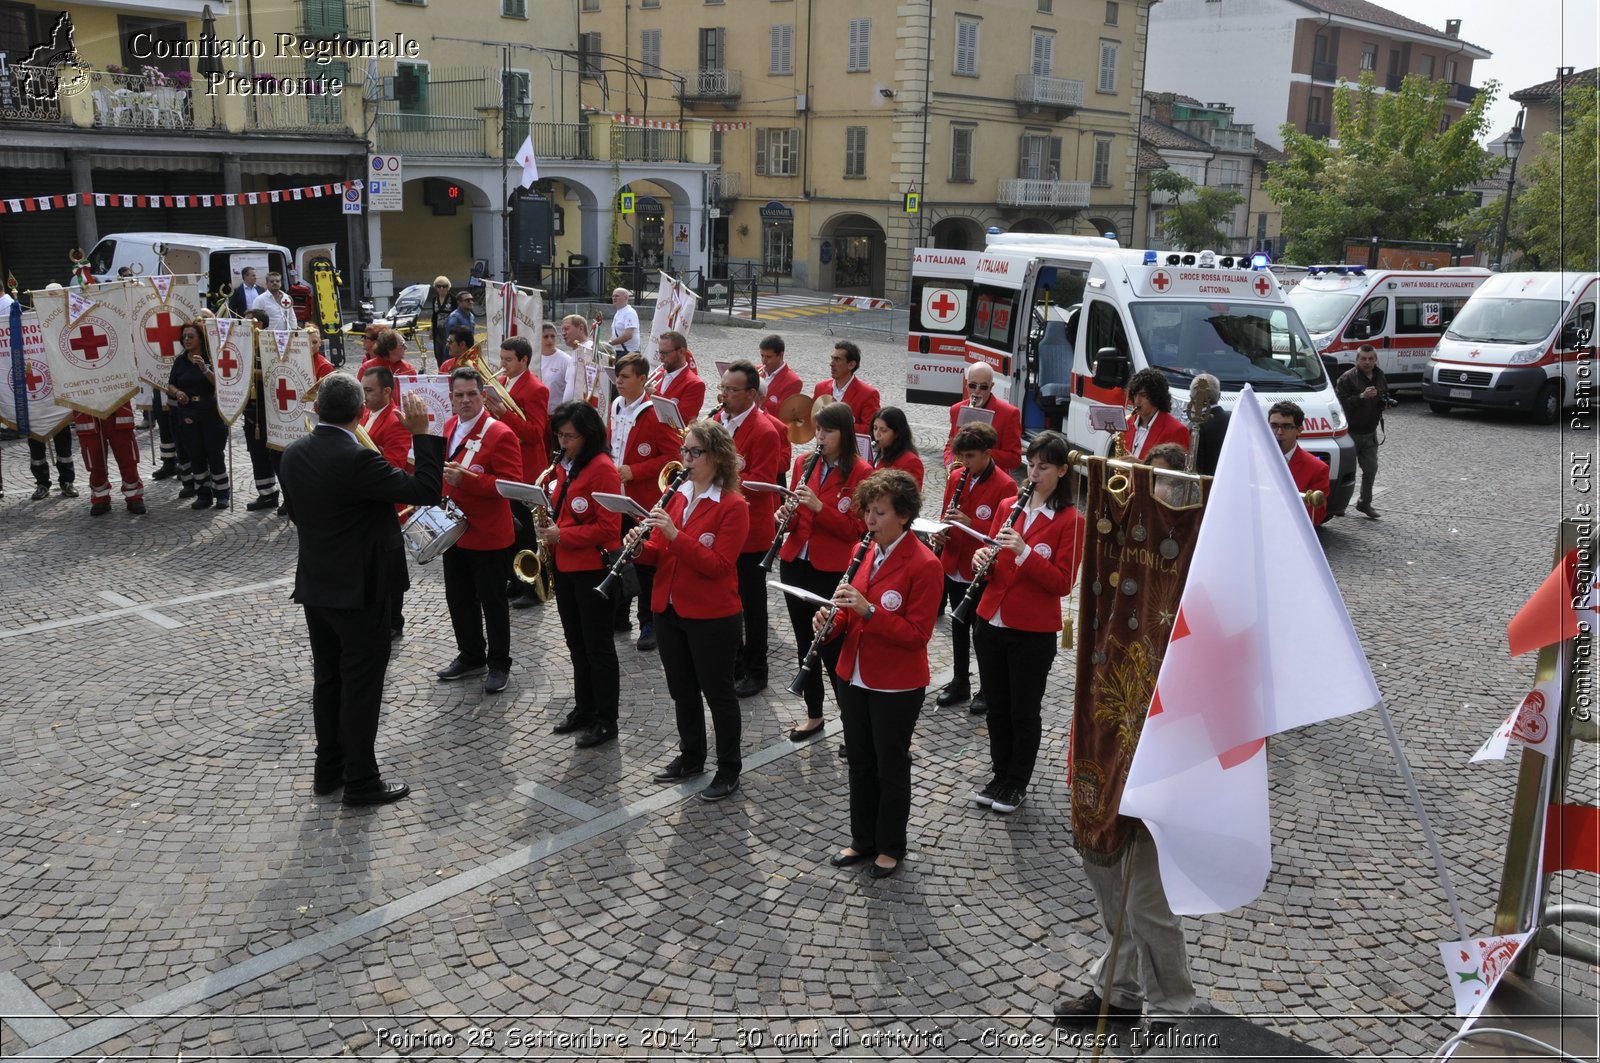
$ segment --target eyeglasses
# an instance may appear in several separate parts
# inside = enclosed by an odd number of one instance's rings
[[[686,460],[691,462],[696,460],[705,455],[706,451],[700,448],[686,447],[679,450],[680,456]]]
[[[1269,426],[1273,432],[1294,431],[1299,430],[1293,422],[1269,422]]]
[[[581,441],[582,437],[581,434],[576,432],[563,431],[557,433],[556,437],[559,442],[564,444]]]
[[[726,394],[744,392],[756,390],[748,387],[743,387],[722,385],[717,388],[717,394]]]
[[[974,391],[990,391],[994,388],[992,383],[981,384],[973,383],[968,383],[968,389]]]
[[[434,287],[437,289],[448,290],[450,286],[447,284],[436,284]]]

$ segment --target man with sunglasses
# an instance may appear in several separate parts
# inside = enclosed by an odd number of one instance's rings
[[[1022,449],[1020,412],[1018,408],[994,396],[994,371],[988,364],[972,363],[967,368],[965,375],[967,398],[949,407],[950,428],[944,455],[944,463],[947,468],[955,457],[950,445],[963,422],[961,411],[968,408],[987,410],[995,415],[990,423],[995,430],[997,441],[990,453],[991,460],[1006,474],[1012,474],[1021,464]]]

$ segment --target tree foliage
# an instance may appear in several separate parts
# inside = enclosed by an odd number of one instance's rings
[[[1161,230],[1166,240],[1177,250],[1195,250],[1225,248],[1231,240],[1224,225],[1234,209],[1244,200],[1240,194],[1230,189],[1197,186],[1187,177],[1173,170],[1156,172],[1150,179],[1151,191],[1169,193],[1173,203],[1164,211]],[[1188,202],[1180,202],[1181,197],[1192,192],[1194,197]]]
[[[1341,260],[1346,238],[1427,241],[1454,240],[1472,206],[1462,192],[1495,171],[1495,161],[1476,142],[1486,127],[1486,110],[1499,87],[1491,80],[1474,99],[1463,116],[1441,132],[1447,99],[1454,87],[1417,76],[1406,76],[1399,92],[1378,93],[1370,71],[1355,85],[1341,82],[1333,97],[1332,140],[1314,138],[1286,124],[1282,128],[1287,158],[1269,168],[1265,191],[1282,208],[1286,260],[1304,263]]]
[[[1600,117],[1596,91],[1592,86],[1569,89],[1565,95],[1564,126],[1543,136],[1540,153],[1518,171],[1518,192],[1513,199],[1506,260],[1522,259],[1517,266],[1522,269],[1592,271],[1600,269],[1600,233],[1596,230],[1600,211],[1600,180],[1597,176],[1597,127]],[[1498,223],[1504,197],[1483,208]]]

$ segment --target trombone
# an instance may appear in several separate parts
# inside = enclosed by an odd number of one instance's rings
[[[483,357],[481,341],[470,348],[464,360],[483,377],[487,387],[495,393],[500,402],[508,408],[521,419],[527,420],[527,416],[510,394],[506,386],[498,380],[497,375],[489,371]]]

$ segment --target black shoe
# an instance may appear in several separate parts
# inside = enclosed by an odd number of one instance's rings
[[[988,708],[986,698],[981,690],[973,698],[969,706],[969,715],[978,716],[986,716]]]
[[[837,868],[845,868],[873,858],[875,854],[863,852],[840,852],[832,856],[829,860],[831,866]]]
[[[288,508],[286,503],[278,506],[276,510],[276,515],[280,517],[286,517],[288,514]]]
[[[59,489],[61,496],[67,498],[75,498],[79,497],[79,492],[72,483],[61,483]]]
[[[1372,506],[1370,502],[1358,502],[1354,508],[1368,517],[1373,520],[1380,519],[1380,515]]]
[[[640,635],[636,643],[636,649],[642,652],[653,651],[657,649],[657,640],[653,628],[653,624],[647,623],[641,625]]]
[[[593,726],[592,722],[575,715],[569,715],[563,721],[552,728],[552,734],[563,735],[581,731],[586,731]]]
[[[765,678],[758,678],[747,676],[735,683],[735,692],[738,697],[745,698],[753,696],[766,688],[768,684]]]
[[[391,629],[391,642],[398,643],[404,638],[404,632],[402,628]]]
[[[110,502],[95,502],[91,504],[90,515],[93,517],[103,516],[109,514],[111,510]]]
[[[488,694],[498,694],[506,688],[509,673],[505,670],[490,668],[483,686],[484,692]]]
[[[1008,785],[998,790],[991,804],[992,811],[1002,814],[1009,814],[1015,812],[1025,801],[1025,792],[1023,788],[1012,785]]]
[[[209,509],[213,504],[213,495],[208,491],[199,493],[198,497],[191,503],[190,508],[195,511]]]
[[[541,603],[535,594],[530,591],[508,599],[511,608],[516,609],[525,609],[533,607]]]
[[[825,730],[825,725],[819,720],[816,726],[807,730],[796,728],[791,730],[788,737],[791,742],[806,742],[822,736]]]
[[[613,621],[613,631],[617,633],[631,633],[632,629],[632,625],[630,620],[625,618]]]
[[[381,783],[376,789],[353,792],[347,790],[343,799],[343,806],[348,808],[380,805],[396,802],[407,796],[410,792],[409,786],[402,782]]]
[[[152,480],[163,480],[171,478],[177,475],[177,469],[176,462],[172,460],[165,460],[161,464],[151,475]]]
[[[998,794],[1001,784],[999,779],[992,779],[981,788],[973,792],[971,799],[974,805],[984,808],[991,808]]]
[[[887,878],[895,874],[904,861],[900,860],[894,864],[887,867],[874,862],[868,869],[868,876],[874,880]]]
[[[618,734],[617,728],[611,725],[595,724],[579,735],[575,742],[576,748],[583,749],[595,748],[616,741]]]
[[[846,744],[841,743],[838,750],[838,757],[843,760],[848,760],[848,750]]]
[[[318,796],[328,796],[340,790],[343,786],[342,778],[325,779],[319,776],[314,776],[313,787],[314,794]]]
[[[192,484],[185,484],[180,490],[177,496],[180,500],[193,498],[198,495],[198,488]]]
[[[146,515],[148,511],[145,503],[141,500],[133,500],[126,503],[127,512],[131,515],[138,516]]]
[[[50,485],[48,483],[37,486],[31,496],[31,501],[39,501],[48,498],[50,493]]]
[[[435,674],[440,681],[452,681],[484,674],[487,670],[486,665],[481,663],[473,665],[465,664],[459,656],[444,669]]]
[[[697,795],[700,800],[709,802],[723,800],[739,790],[740,782],[737,776],[729,778],[719,773],[714,778],[711,784]]]
[[[261,494],[257,498],[246,505],[247,511],[258,512],[275,508],[280,504],[279,492],[274,491]]]
[[[1078,996],[1055,1004],[1053,1012],[1055,1023],[1062,1026],[1091,1025],[1098,1023],[1103,1004],[1099,995],[1091,989]],[[1107,1021],[1137,1022],[1142,1014],[1142,1005],[1131,1010],[1111,1005],[1106,1007]]]
[[[971,695],[969,682],[965,680],[954,680],[942,688],[936,700],[936,706],[941,707],[948,707],[968,701]]]
[[[679,782],[704,773],[703,765],[698,766],[686,764],[683,757],[679,756],[674,758],[667,767],[653,776],[653,782],[665,784]]]

